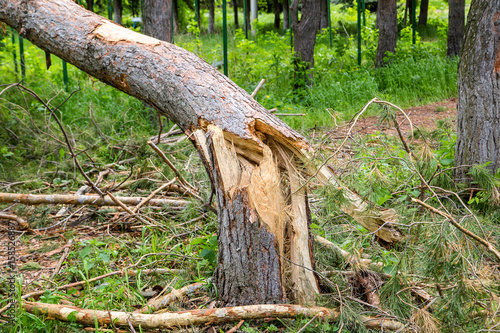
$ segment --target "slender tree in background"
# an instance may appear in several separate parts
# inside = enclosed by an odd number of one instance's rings
[[[208,26],[208,33],[212,34],[216,31],[214,30],[215,14],[215,0],[208,0],[209,17]]]
[[[113,0],[113,5],[114,21],[118,24],[122,25],[122,13],[123,9],[122,0]]]
[[[461,56],[458,71],[458,106],[457,129],[457,141],[455,153],[455,166],[463,165],[482,164],[489,162],[488,168],[495,173],[500,166],[500,0],[472,0],[468,16]],[[456,176],[459,181],[467,177],[468,168],[456,168]]]
[[[234,20],[235,29],[239,29],[240,25],[239,27],[238,11],[238,7],[237,0],[232,0],[232,1]]]
[[[247,31],[250,31],[251,29],[251,22],[250,7],[251,5],[250,0],[242,0],[246,2],[246,17],[247,27]]]
[[[286,30],[290,28],[289,24],[290,20],[289,14],[290,16],[290,10],[289,6],[290,6],[289,0],[283,0],[283,29]]]
[[[296,73],[297,83],[296,88],[304,83],[305,84],[312,85],[312,72],[308,75],[306,74],[308,70],[314,66],[314,51],[316,39],[316,35],[318,31],[320,23],[320,0],[302,0],[301,19],[298,18],[299,6],[299,0],[294,0],[290,7],[292,19],[292,28],[294,36],[294,50]]]
[[[320,0],[320,16],[321,14],[320,23],[320,30],[328,28],[328,4],[327,2],[331,0]]]
[[[143,33],[157,39],[169,42],[171,41],[171,12],[172,0],[143,0]]]
[[[428,18],[428,14],[429,0],[422,0],[420,6],[420,13],[419,18],[418,25],[426,26],[427,24]]]
[[[447,55],[450,56],[458,56],[460,53],[460,47],[461,49],[464,34],[465,16],[465,0],[449,0],[449,17],[448,32]]]
[[[273,0],[274,19],[274,27],[275,31],[278,31],[280,28],[280,11],[279,0]]]
[[[376,57],[376,66],[379,67],[385,65],[384,58],[387,52],[395,53],[398,32],[397,29],[397,0],[379,0],[377,8],[377,20],[379,31],[379,36]]]
[[[94,0],[88,0],[86,1],[87,5],[87,9],[90,11],[94,12]]]

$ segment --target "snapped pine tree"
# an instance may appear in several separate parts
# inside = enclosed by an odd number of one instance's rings
[[[22,36],[41,48],[59,57],[104,82],[151,105],[178,125],[194,144],[211,180],[215,192],[218,211],[218,260],[214,281],[218,291],[220,304],[228,306],[269,303],[281,303],[290,300],[303,304],[313,303],[319,291],[317,277],[311,272],[314,267],[309,229],[310,219],[306,188],[302,186],[304,175],[316,174],[319,180],[342,188],[327,167],[317,168],[310,158],[313,152],[311,145],[298,133],[270,113],[241,88],[197,56],[177,46],[131,31],[88,11],[70,0],[0,0],[0,20],[15,28]],[[393,211],[374,208],[353,192],[344,187],[342,209],[383,241],[391,243],[402,237],[390,224],[396,217]]]

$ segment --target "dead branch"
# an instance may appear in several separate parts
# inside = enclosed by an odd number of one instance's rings
[[[0,212],[0,219],[4,219],[16,221],[21,228],[24,229],[28,229],[29,227],[28,223],[22,219],[22,218],[12,214],[7,214]]]
[[[251,95],[252,98],[256,98],[255,97],[258,92],[262,87],[265,84],[266,80],[264,79],[262,79],[254,90]]]
[[[119,205],[108,196],[103,197],[94,195],[39,195],[27,194],[5,193],[0,193],[0,202],[7,203],[19,203],[27,205],[37,205],[44,204],[55,205],[60,204],[83,205],[108,206],[117,206]],[[185,207],[188,203],[188,201],[180,199],[150,199],[147,203],[148,205],[157,206],[168,206]],[[142,202],[145,198],[141,197],[117,197],[121,202],[127,205],[137,205]]]
[[[206,285],[205,283],[196,283],[183,287],[178,290],[173,290],[168,294],[161,297],[150,300],[147,305],[140,310],[140,313],[146,313],[155,312],[161,309],[165,308],[174,301],[183,297],[186,295],[192,294],[199,289]]]
[[[51,280],[55,279],[54,278],[58,273],[63,263],[66,259],[69,253],[69,251],[73,242],[73,239],[70,239],[66,245],[64,251],[55,268],[51,275],[50,281]]]
[[[298,316],[311,317],[317,317],[325,320],[334,321],[338,320],[340,314],[337,310],[320,307],[306,307],[298,305],[280,304],[253,305],[208,309],[202,309],[156,314],[129,313],[125,312],[84,309],[72,306],[34,302],[25,302],[24,307],[28,313],[41,314],[47,317],[63,321],[69,321],[69,317],[76,318],[76,323],[90,326],[97,322],[101,324],[113,324],[118,327],[129,327],[129,321],[134,328],[139,326],[143,329],[174,328],[181,326],[197,326],[207,324],[218,324],[228,322],[255,319],[261,319],[294,318]],[[362,322],[369,328],[381,328],[387,330],[397,330],[405,326],[401,323],[383,318],[362,317]]]
[[[135,213],[138,212],[141,207],[147,203],[157,194],[166,188],[167,188],[176,181],[176,177],[169,182],[165,184],[164,184],[150,194],[146,199],[142,201],[135,207],[131,211]]]
[[[489,242],[470,231],[462,226],[449,214],[435,208],[420,200],[415,198],[411,198],[412,202],[418,203],[420,205],[428,209],[434,213],[438,214],[448,219],[452,225],[453,225],[459,230],[463,233],[472,238],[484,246],[500,261],[500,252]]]

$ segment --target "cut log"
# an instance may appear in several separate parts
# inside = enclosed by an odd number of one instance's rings
[[[268,305],[255,305],[208,309],[204,309],[154,314],[128,313],[124,312],[83,309],[73,306],[32,302],[25,302],[24,307],[28,313],[45,315],[49,318],[65,321],[72,321],[68,318],[72,318],[74,322],[85,325],[93,326],[97,323],[111,325],[118,327],[128,327],[130,322],[133,327],[140,327],[146,329],[168,328],[175,329],[179,327],[196,326],[209,323],[214,325],[232,321],[259,319],[294,318],[298,316],[311,317],[316,316],[324,320],[335,321],[339,318],[339,311],[322,307],[305,307],[297,305],[284,304]],[[397,321],[382,318],[368,317],[362,316],[362,322],[368,328],[381,328],[387,330],[397,330],[405,326]]]
[[[289,215],[283,214],[293,202],[307,208],[306,197],[301,193],[291,196],[290,183],[282,180],[289,179],[287,167],[273,165],[279,153],[277,146],[291,153],[293,165],[307,165],[306,170],[298,169],[313,175],[316,171],[308,156],[313,156],[312,146],[299,134],[259,104],[246,92],[203,60],[177,46],[131,31],[86,10],[69,0],[0,0],[0,20],[15,28],[24,38],[106,83],[155,107],[159,112],[175,122],[194,144],[211,180],[218,206],[218,262],[214,278],[219,295],[219,304],[234,305],[269,303],[283,303],[288,300],[300,299],[304,294],[311,301],[318,292],[312,269],[312,249],[309,242],[304,245],[309,233],[302,211]],[[385,213],[373,208],[354,193],[345,189],[346,203],[341,207],[368,229],[391,244],[400,238],[390,227],[390,220]],[[301,263],[287,264],[297,271],[292,276],[304,282],[285,278],[285,261],[293,261],[287,248],[294,250]],[[293,231],[301,237],[291,237],[291,232],[285,232],[293,223]],[[330,176],[322,173],[324,179],[335,183]]]

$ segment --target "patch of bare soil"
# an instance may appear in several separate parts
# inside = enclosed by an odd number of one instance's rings
[[[456,125],[457,107],[457,98],[451,99],[426,105],[414,107],[404,110],[410,119],[414,128],[417,127],[421,129],[434,130],[437,126],[437,121],[443,119],[450,119],[454,127]],[[357,123],[352,130],[352,135],[367,135],[379,132],[392,136],[397,135],[397,130],[393,125],[386,122],[380,124],[379,117],[375,116],[368,117],[359,119]],[[411,130],[410,123],[402,113],[398,111],[397,116],[397,120],[403,133],[406,135],[410,135]],[[343,131],[347,131],[348,126],[346,130],[344,127]]]

